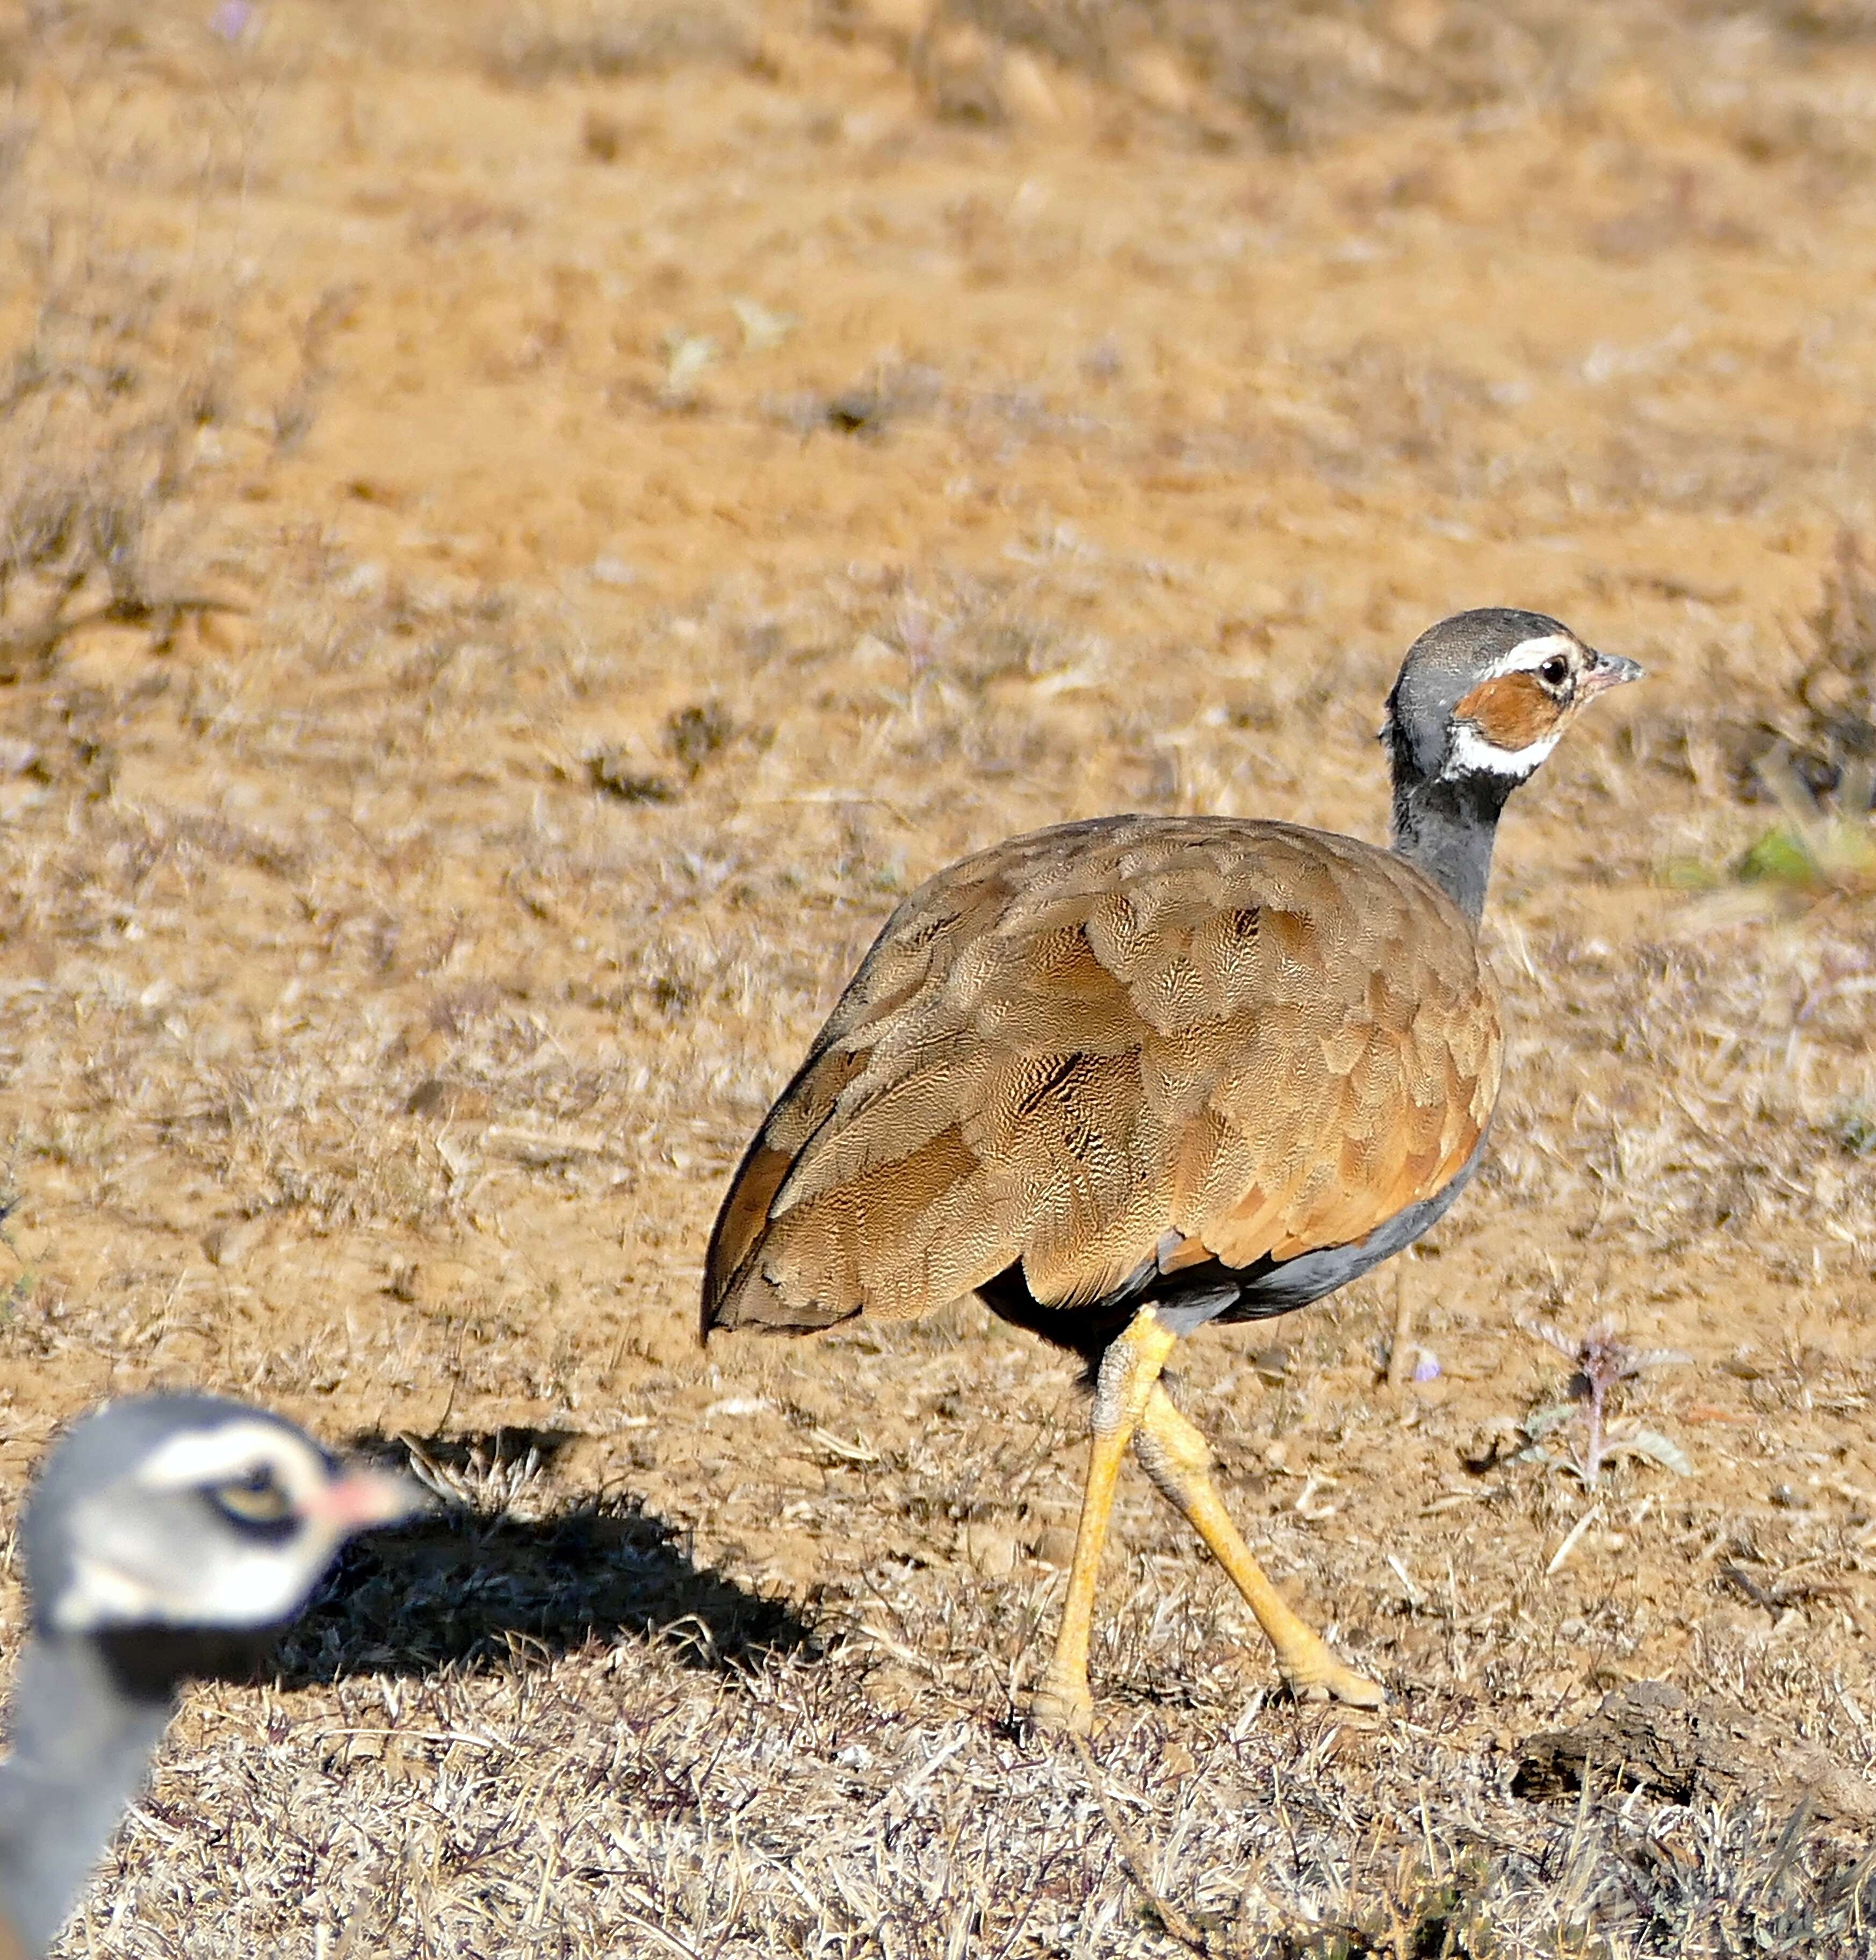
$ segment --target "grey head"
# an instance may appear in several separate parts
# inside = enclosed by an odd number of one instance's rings
[[[421,1507],[421,1493],[405,1478],[335,1459],[291,1422],[240,1403],[200,1395],[167,1395],[112,1404],[78,1421],[44,1459],[18,1531],[30,1597],[31,1634],[16,1672],[8,1717],[13,1752],[0,1768],[0,1960],[45,1951],[144,1777],[186,1678],[253,1662],[270,1636],[302,1608],[345,1540],[357,1532],[399,1520]]]
[[[131,1629],[254,1631],[280,1626],[299,1611],[348,1535],[408,1514],[414,1490],[404,1479],[364,1465],[342,1465],[294,1424],[265,1410],[207,1395],[150,1395],[108,1405],[76,1423],[48,1457],[27,1501],[20,1529],[35,1630],[52,1634],[88,1634]]]
[[[1496,821],[1509,794],[1547,759],[1580,710],[1598,694],[1643,675],[1635,661],[1597,651],[1563,622],[1541,613],[1511,608],[1483,608],[1453,615],[1425,632],[1410,648],[1389,696],[1382,739],[1388,748],[1394,781],[1394,847],[1444,887],[1476,924],[1482,911]]]

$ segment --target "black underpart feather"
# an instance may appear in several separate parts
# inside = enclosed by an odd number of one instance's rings
[[[1110,1293],[1087,1305],[1065,1308],[1038,1301],[1030,1291],[1021,1262],[1013,1262],[978,1290],[980,1297],[997,1316],[1081,1357],[1092,1376],[1102,1354],[1144,1306],[1153,1305],[1163,1323],[1181,1337],[1211,1322],[1237,1322],[1277,1317],[1324,1298],[1418,1239],[1442,1217],[1476,1172],[1486,1147],[1490,1123],[1469,1157],[1448,1183],[1428,1198],[1397,1213],[1358,1242],[1312,1249],[1286,1258],[1263,1258],[1245,1267],[1233,1267],[1215,1258],[1165,1274],[1149,1259]]]
[[[1304,1301],[1260,1306],[1246,1303],[1243,1296],[1279,1263],[1265,1259],[1251,1268],[1234,1269],[1214,1260],[1165,1275],[1149,1265],[1112,1293],[1092,1303],[1067,1309],[1038,1301],[1030,1290],[1021,1262],[1015,1262],[978,1290],[980,1297],[998,1317],[1080,1357],[1087,1366],[1090,1383],[1101,1357],[1145,1305],[1153,1304],[1171,1324],[1196,1326],[1216,1319],[1242,1319],[1267,1317],[1289,1311]]]
[[[1490,876],[1497,822],[1518,780],[1481,772],[1453,781],[1416,781],[1401,772],[1397,762],[1393,822],[1394,849],[1442,887],[1477,928],[1482,915]]]
[[[251,1680],[277,1640],[282,1627],[206,1630],[148,1624],[104,1629],[90,1637],[118,1690],[135,1701],[169,1701],[187,1680],[205,1679],[240,1682]]]

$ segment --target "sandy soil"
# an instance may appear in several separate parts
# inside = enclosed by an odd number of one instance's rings
[[[99,1395],[188,1381],[268,1400],[335,1441],[409,1438],[479,1519],[360,1559],[270,1689],[202,1692],[72,1951],[938,1954],[1221,1951],[1684,1951],[1849,1897],[1828,1808],[1758,1905],[1727,1900],[1789,1811],[1526,1803],[1508,1793],[1516,1743],[1643,1678],[1747,1701],[1854,1776],[1876,1770],[1876,1205],[1868,1020],[1876,933],[1858,864],[1817,889],[1733,884],[1728,867],[1778,819],[1747,766],[1770,729],[1817,735],[1796,683],[1823,645],[1855,669],[1876,647],[1814,620],[1843,533],[1868,529],[1876,380],[1876,46],[1855,8],[1080,10],[410,7],[279,3],[0,11],[0,1164],[14,1203],[0,1259],[0,1479],[10,1504],[49,1433]],[[728,1169],[895,897],[950,858],[1025,826],[1114,809],[1238,810],[1382,833],[1378,704],[1406,643],[1445,612],[1501,601],[1549,609],[1650,672],[1575,733],[1506,823],[1488,929],[1515,1031],[1491,1164],[1407,1273],[1429,1379],[1386,1388],[1392,1271],[1293,1320],[1192,1342],[1184,1376],[1253,1542],[1396,1701],[1377,1719],[1286,1707],[1248,1620],[1140,1481],[1124,1489],[1095,1663],[1098,1768],[1011,1726],[1054,1624],[1083,1452],[1068,1367],[967,1303],[927,1324],[801,1344],[695,1343],[701,1247]],[[1527,1323],[1579,1335],[1612,1318],[1635,1348],[1680,1351],[1621,1392],[1674,1463],[1626,1454],[1598,1481],[1518,1453],[1571,1368]]]

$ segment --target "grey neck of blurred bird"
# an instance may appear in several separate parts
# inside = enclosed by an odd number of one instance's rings
[[[29,1956],[40,1955],[50,1946],[116,1830],[123,1811],[144,1787],[149,1760],[177,1705],[173,1686],[146,1682],[129,1688],[100,1643],[78,1636],[35,1634],[21,1657],[8,1713],[12,1753],[0,1767],[0,1908]]]
[[[1451,896],[1476,929],[1480,921],[1488,885],[1496,824],[1515,781],[1481,773],[1451,779],[1423,777],[1397,747],[1394,758],[1392,836],[1393,849],[1431,879]]]

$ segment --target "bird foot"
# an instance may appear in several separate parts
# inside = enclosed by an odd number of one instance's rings
[[[1031,1698],[1027,1718],[1029,1726],[1040,1732],[1089,1736],[1095,1726],[1092,1696],[1085,1685],[1076,1688],[1045,1680]]]
[[[1337,1660],[1324,1649],[1320,1653],[1291,1659],[1279,1659],[1279,1671],[1287,1687],[1297,1701],[1322,1703],[1333,1701],[1362,1708],[1376,1709],[1385,1706],[1388,1698],[1384,1688]]]

